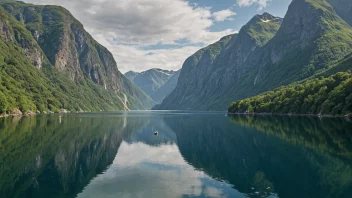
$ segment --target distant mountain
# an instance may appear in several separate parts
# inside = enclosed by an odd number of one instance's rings
[[[178,82],[178,80],[180,73],[181,70],[177,71],[176,71],[170,79],[162,86],[154,92],[152,93],[151,98],[155,100],[157,103],[161,103],[175,88]]]
[[[182,68],[177,87],[162,103],[158,108],[162,109],[185,109],[208,110],[225,110],[231,102],[253,96],[275,88],[305,79],[335,67],[339,61],[352,52],[352,42],[351,11],[351,2],[346,0],[293,0],[283,20],[266,13],[254,17],[242,28],[238,34],[227,37],[212,45],[199,51],[186,60]]]
[[[125,72],[124,76],[129,79],[129,80],[133,82],[134,78],[140,73],[136,72],[130,71],[126,73]]]
[[[14,86],[1,85],[1,93],[5,94],[6,108],[2,108],[3,112],[18,108],[22,111],[57,111],[62,108],[74,111],[84,110],[88,111],[132,109],[149,109],[155,104],[149,97],[136,87],[121,74],[111,53],[92,38],[84,29],[83,25],[78,21],[64,7],[27,4],[22,2],[9,0],[0,0],[0,43],[1,47],[0,58],[5,64],[5,70],[0,77]]]
[[[132,81],[135,85],[141,89],[155,101],[157,102],[161,102],[166,96],[172,92],[176,85],[179,73],[179,71],[173,71],[158,69],[151,69],[140,73],[136,72],[130,71],[124,74],[128,79]],[[165,83],[167,85],[164,87]],[[170,82],[168,81],[171,80]]]

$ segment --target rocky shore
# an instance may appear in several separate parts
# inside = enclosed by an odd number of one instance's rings
[[[18,109],[15,109],[10,112],[12,113],[6,114],[2,114],[1,113],[0,118],[12,117],[23,116],[30,116],[40,114],[53,114],[56,112],[48,111],[49,112],[45,111],[41,112],[39,111],[35,112],[31,111],[23,113],[23,112]],[[58,113],[62,114],[63,113],[71,113],[71,112],[65,109],[61,109]]]

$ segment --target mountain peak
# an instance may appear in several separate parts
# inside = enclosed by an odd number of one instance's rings
[[[255,15],[250,21],[249,24],[255,24],[259,22],[263,22],[265,23],[270,22],[281,23],[283,19],[282,18],[271,15],[270,13],[264,12],[264,13],[260,15],[260,14]]]
[[[177,74],[179,75],[179,71],[175,71],[162,69],[158,68],[153,68],[142,72],[136,72],[130,71],[126,73],[125,74],[126,77],[147,94],[152,97],[152,99],[158,102],[161,102],[175,87],[177,83],[178,75],[177,76],[177,78],[172,80],[172,83],[161,90],[159,90],[162,86]]]

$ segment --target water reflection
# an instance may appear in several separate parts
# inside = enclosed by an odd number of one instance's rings
[[[65,197],[350,197],[352,190],[352,122],[342,119],[328,119],[289,117],[238,116],[226,117],[222,114],[175,112],[130,112],[128,113],[116,113],[69,115],[56,115],[0,119],[0,197]],[[154,136],[153,131],[159,131],[159,136]]]
[[[183,157],[196,168],[205,172],[213,178],[231,183],[237,190],[250,197],[267,197],[271,196],[288,197],[350,197],[352,190],[352,176],[351,145],[352,127],[351,122],[343,119],[330,119],[287,117],[252,117],[236,116],[230,117],[230,121],[220,116],[185,116],[174,118],[165,118],[166,123],[174,130],[177,135],[178,146]]]
[[[101,173],[113,160],[117,152],[118,147],[122,140],[121,125],[116,123],[121,123],[120,119],[100,119],[85,117],[52,115],[54,116],[42,116],[4,119],[0,119],[0,197],[49,197],[75,197],[90,180],[97,174]]]
[[[177,144],[178,141],[175,133],[164,121],[165,118],[176,119],[185,115],[152,114],[150,117],[142,117],[148,122],[141,130],[137,130],[129,137],[125,138],[121,144],[117,155],[113,163],[105,173],[98,176],[77,196],[80,197],[177,197],[245,197],[233,188],[231,184],[215,180],[200,170],[195,170],[193,166],[187,163],[181,154]],[[159,136],[154,136],[153,131],[159,131]]]

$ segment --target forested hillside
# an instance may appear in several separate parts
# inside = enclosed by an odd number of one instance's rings
[[[65,21],[69,19],[74,24],[79,24],[67,10],[56,6],[38,6],[7,0],[0,0],[0,65],[1,69],[0,76],[0,114],[11,113],[15,110],[22,113],[45,112],[51,111],[58,112],[64,109],[71,111],[91,111],[152,108],[153,103],[150,98],[126,79],[118,70],[115,62],[110,53],[91,38],[89,34],[84,31],[83,26],[76,27],[80,33],[81,44],[85,49],[79,53],[69,51],[77,49],[72,41],[67,42],[65,39],[74,37],[67,35],[68,31],[63,31],[68,27]],[[74,54],[79,54],[79,57],[70,57]],[[109,73],[109,76],[104,76],[104,72]],[[94,69],[88,67],[99,67]],[[89,44],[94,43],[94,47]]]
[[[352,77],[351,72],[340,72],[328,77],[319,77],[289,86],[273,90],[257,96],[235,102],[230,105],[228,111],[234,113],[242,113],[246,112],[251,113],[278,113],[301,114],[317,114],[340,115],[346,115],[352,113]]]
[[[340,61],[352,52],[352,30],[349,12],[352,8],[352,4],[344,0],[293,0],[284,18],[275,17],[267,13],[253,17],[223,48],[214,48],[219,42],[201,50],[186,60],[182,68],[177,87],[160,105],[160,109],[182,109],[205,110],[225,110],[232,102],[254,96],[270,90],[306,79],[328,70],[338,72],[347,70],[333,69]]]

